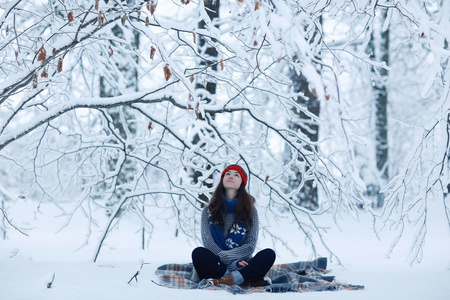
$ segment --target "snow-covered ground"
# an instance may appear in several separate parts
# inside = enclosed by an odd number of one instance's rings
[[[275,297],[282,299],[298,299],[298,293],[234,295],[224,291],[182,290],[164,288],[151,281],[159,282],[154,272],[158,266],[167,263],[184,263],[190,261],[190,252],[197,244],[184,236],[174,237],[174,227],[172,223],[155,220],[155,231],[146,251],[138,250],[140,242],[136,224],[124,222],[106,241],[97,263],[92,263],[96,241],[91,239],[85,247],[81,247],[86,235],[86,222],[80,217],[75,216],[70,225],[57,232],[64,219],[51,217],[53,208],[45,204],[41,209],[42,214],[34,215],[35,203],[25,202],[9,208],[8,213],[15,224],[31,229],[28,238],[11,228],[8,232],[6,240],[0,240],[0,300],[34,299],[57,300],[144,299],[227,299],[231,297],[244,297],[250,299],[271,299]],[[327,236],[327,241],[333,250],[340,258],[342,266],[335,260],[329,263],[330,275],[335,275],[338,282],[366,285],[363,291],[312,292],[301,294],[302,299],[359,299],[379,300],[384,299],[419,299],[450,300],[450,230],[445,222],[441,205],[436,200],[429,210],[429,224],[425,250],[421,264],[410,265],[408,256],[412,235],[406,236],[395,249],[390,258],[385,256],[395,233],[385,233],[379,241],[373,233],[370,216],[361,216],[360,220],[346,219],[339,222],[341,230],[331,224],[332,228]],[[311,259],[310,251],[298,237],[298,231],[283,228],[283,238],[296,253],[290,253],[277,244],[277,263]],[[143,266],[137,282],[127,283],[140,267],[142,261],[148,263]],[[272,246],[268,238],[261,236],[259,248]],[[46,288],[54,273],[55,277],[51,288]]]

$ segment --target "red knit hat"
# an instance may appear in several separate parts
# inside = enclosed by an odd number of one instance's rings
[[[223,178],[226,172],[230,170],[234,170],[238,172],[240,174],[244,184],[245,187],[247,183],[247,175],[243,168],[238,165],[234,165],[236,164],[232,165],[231,165],[225,168],[221,175],[221,179]]]

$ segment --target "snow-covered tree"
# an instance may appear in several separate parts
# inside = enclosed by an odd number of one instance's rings
[[[0,34],[0,139],[1,181],[11,193],[54,203],[70,219],[77,211],[86,214],[89,224],[94,224],[97,208],[104,209],[105,200],[115,196],[118,190],[127,191],[114,206],[110,220],[106,223],[99,246],[124,215],[133,213],[143,221],[150,234],[153,227],[144,207],[158,208],[179,217],[180,229],[194,236],[195,218],[204,202],[197,195],[209,192],[203,183],[211,183],[227,163],[240,163],[249,173],[249,189],[272,214],[287,216],[297,223],[300,231],[316,251],[316,245],[322,245],[333,255],[321,238],[323,231],[315,222],[314,216],[328,211],[333,213],[356,212],[362,207],[370,208],[363,195],[366,184],[362,181],[355,149],[362,144],[357,138],[362,110],[355,110],[350,106],[355,100],[345,76],[352,73],[354,82],[364,83],[367,74],[353,72],[374,67],[385,68],[385,63],[371,60],[364,51],[368,40],[367,28],[379,7],[387,10],[386,28],[392,28],[408,37],[402,43],[422,48],[428,76],[426,83],[420,83],[424,98],[432,94],[436,100],[429,104],[421,123],[427,134],[412,142],[410,159],[390,171],[394,178],[383,190],[386,194],[386,223],[393,211],[390,207],[397,206],[416,191],[414,185],[425,175],[414,171],[420,166],[429,180],[422,184],[420,203],[435,192],[438,183],[445,187],[448,182],[448,147],[434,147],[434,143],[445,144],[437,131],[447,124],[449,76],[448,67],[448,4],[441,1],[355,1],[347,0],[313,1],[228,0],[220,2],[220,18],[211,18],[204,1],[87,1],[1,1]],[[296,190],[286,189],[288,179],[296,176],[292,170],[298,171],[319,190],[319,209],[311,211],[298,205],[292,196],[306,184],[303,179]],[[320,117],[296,101],[305,92],[294,89],[289,69],[301,74],[321,105]],[[302,113],[320,124],[320,138],[317,142],[300,130],[290,127],[293,123],[302,124]],[[109,113],[113,109],[119,110],[119,117],[137,128],[136,134],[122,134]],[[200,83],[214,83],[216,92],[206,99],[196,86]],[[130,86],[123,68],[137,71],[139,89]],[[107,79],[116,92],[112,94],[100,94],[100,78]],[[323,37],[311,40],[321,17],[324,21]],[[120,174],[129,162],[133,167],[127,181],[119,181]],[[199,40],[209,49],[216,49],[217,55],[212,64],[209,53],[201,51]],[[193,171],[201,174],[196,184],[189,176]],[[372,87],[361,83],[362,95]],[[132,120],[120,113],[126,110],[133,116]],[[139,34],[139,48],[134,43],[135,33]],[[423,162],[424,158],[433,160],[434,167]],[[408,211],[398,210],[400,221]],[[114,28],[120,28],[123,34],[114,34]],[[410,101],[402,97],[397,103]]]

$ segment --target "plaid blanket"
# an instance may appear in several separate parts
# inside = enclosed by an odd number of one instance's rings
[[[291,263],[274,265],[267,274],[266,279],[269,279],[270,284],[268,286],[258,287],[226,286],[227,285],[214,286],[210,280],[203,279],[199,281],[196,276],[192,263],[182,264],[169,264],[163,265],[157,268],[156,273],[160,279],[160,285],[171,288],[192,289],[226,290],[234,294],[244,294],[258,292],[272,292],[276,293],[287,292],[331,291],[342,290],[359,290],[365,287],[361,285],[344,284],[336,282],[334,276],[326,276],[327,258],[322,257],[311,261],[302,261]]]

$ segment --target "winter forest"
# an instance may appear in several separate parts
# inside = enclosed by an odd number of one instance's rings
[[[386,252],[392,251],[405,235],[412,235],[408,260],[412,264],[419,263],[425,251],[430,203],[439,203],[446,228],[450,227],[450,95],[450,2],[442,0],[203,0],[1,0],[0,6],[0,231],[4,241],[12,234],[28,235],[34,231],[16,222],[19,212],[13,207],[24,204],[40,218],[46,218],[40,207],[52,206],[65,227],[70,227],[74,218],[81,220],[84,237],[77,242],[79,246],[95,244],[91,262],[102,256],[102,246],[115,231],[126,230],[120,224],[132,219],[136,227],[125,234],[140,236],[142,250],[153,242],[152,233],[163,220],[176,220],[174,235],[182,234],[193,240],[199,240],[200,212],[207,202],[224,167],[232,162],[243,166],[249,175],[248,191],[257,199],[262,222],[275,225],[280,219],[295,224],[296,233],[314,253],[339,259],[327,242],[327,229],[316,220],[326,217],[335,220],[371,215],[374,234],[393,230],[395,236]],[[276,244],[285,244],[283,234],[268,225],[260,230]]]

